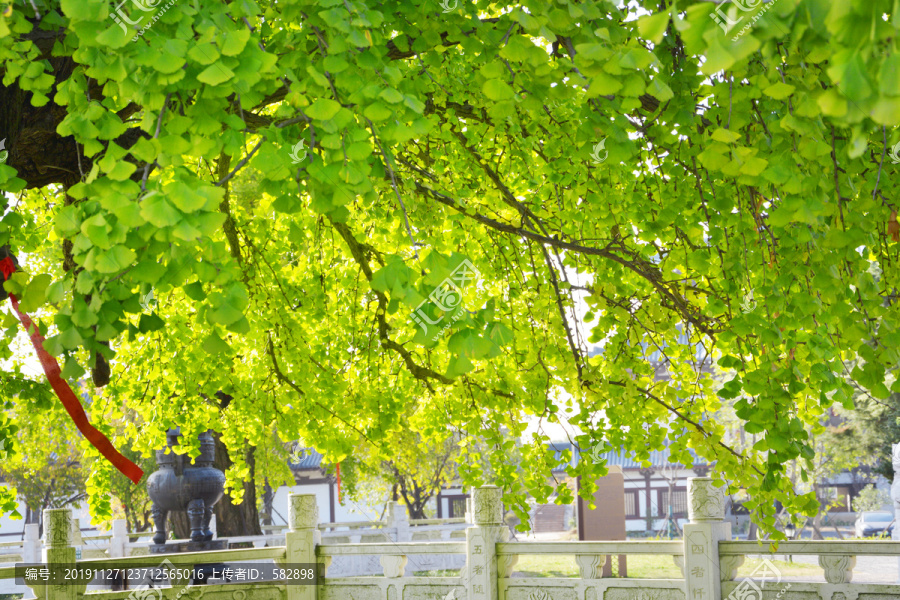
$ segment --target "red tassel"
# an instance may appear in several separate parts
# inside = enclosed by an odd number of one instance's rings
[[[340,463],[337,463],[336,468],[337,487],[338,497],[338,503],[342,505],[341,482],[341,476]]]
[[[61,375],[61,370],[55,358],[49,355],[43,346],[44,338],[29,316],[20,310],[16,295],[8,294],[14,309],[29,335],[48,381],[78,429],[102,455],[122,473],[137,485],[144,473],[140,468],[117,451],[108,439],[98,430],[91,425],[78,398]],[[6,280],[16,270],[11,258],[7,257],[0,262],[0,270]]]

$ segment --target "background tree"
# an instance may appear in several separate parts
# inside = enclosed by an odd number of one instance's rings
[[[651,1],[467,2],[445,14],[430,0],[287,0],[182,4],[141,11],[99,0],[19,0],[0,19],[0,124],[10,156],[0,168],[0,188],[10,200],[0,220],[0,245],[9,245],[22,267],[3,288],[20,296],[25,309],[45,309],[46,348],[61,359],[67,378],[90,372],[111,413],[131,405],[143,418],[135,449],[150,452],[175,424],[191,435],[213,427],[230,451],[229,490],[238,495],[273,427],[284,440],[311,440],[335,464],[365,445],[373,465],[391,459],[391,442],[412,413],[484,443],[492,481],[506,488],[506,499],[524,518],[528,496],[570,498],[570,491],[546,483],[558,461],[541,433],[525,440],[520,467],[507,466],[503,436],[521,437],[529,418],[557,422],[565,407],[572,440],[583,452],[601,443],[633,450],[641,460],[670,440],[674,459],[686,462],[691,447],[750,493],[759,521],[773,527],[776,499],[792,514],[816,512],[815,494],[794,494],[787,466],[812,469],[814,449],[807,432],[834,403],[852,407],[853,387],[842,377],[845,360],[865,359],[852,379],[880,401],[897,392],[899,241],[896,167],[884,158],[900,137],[896,2],[788,0],[764,7]],[[737,415],[758,441],[743,452],[728,444],[712,414],[733,397]],[[718,392],[694,359],[699,349],[736,375]],[[103,512],[110,475],[98,464],[88,483],[94,511]],[[664,381],[643,358],[648,342],[672,359]],[[591,479],[606,469],[585,460],[568,474]],[[206,400],[220,392],[234,398],[226,409]],[[722,10],[748,27],[729,32]],[[468,484],[484,480],[484,473],[462,470]],[[260,192],[251,199],[238,193],[250,181]],[[603,342],[603,352],[587,358],[588,343]],[[158,306],[140,305],[152,289]],[[421,424],[424,438],[441,437]]]
[[[873,397],[864,390],[859,390],[854,398],[855,410],[846,413],[847,423],[847,436],[855,444],[860,456],[871,457],[870,461],[873,472],[893,482],[894,474],[892,462],[892,445],[900,442],[900,393],[895,393],[882,400]]]
[[[853,510],[857,512],[876,511],[883,510],[885,506],[891,502],[890,496],[883,490],[876,488],[874,484],[869,484],[863,488],[853,502]]]
[[[135,485],[121,473],[115,471],[111,473],[110,494],[113,498],[111,518],[125,518],[129,532],[135,533],[153,530],[154,524],[151,517],[152,503],[148,494],[146,485]],[[146,457],[131,448],[127,441],[122,447],[123,454],[143,469],[145,473],[151,473],[157,469],[155,455]]]
[[[43,527],[42,518],[44,509],[71,506],[77,507],[86,502],[87,495],[82,464],[83,448],[76,442],[77,430],[68,415],[62,407],[51,402],[46,390],[42,384],[24,384],[36,393],[16,396],[8,405],[4,420],[20,424],[14,437],[7,439],[6,445],[12,449],[0,462],[0,474],[26,508],[24,524],[37,523]],[[35,414],[41,414],[41,419],[33,418]]]
[[[398,437],[395,447],[395,458],[383,463],[382,475],[390,483],[390,498],[394,501],[402,501],[408,508],[410,519],[420,519],[433,518],[437,515],[426,513],[426,508],[431,500],[437,496],[443,487],[457,478],[455,463],[459,455],[458,439],[452,436],[440,441],[426,441],[411,431]]]

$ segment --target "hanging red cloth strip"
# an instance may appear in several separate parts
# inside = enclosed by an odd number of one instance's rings
[[[47,378],[50,384],[78,429],[103,456],[128,478],[137,484],[143,476],[143,470],[117,451],[110,441],[98,430],[90,424],[81,404],[69,385],[62,377],[58,362],[43,347],[44,338],[29,316],[20,310],[18,301],[14,294],[8,294],[14,309],[29,335]],[[17,269],[11,258],[7,257],[0,261],[0,271],[3,275],[4,281]]]
[[[342,505],[341,494],[341,476],[340,463],[337,463],[336,468],[337,487],[338,499],[338,503]]]

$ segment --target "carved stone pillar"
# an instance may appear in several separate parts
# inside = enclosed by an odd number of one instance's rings
[[[285,536],[286,552],[284,562],[278,561],[286,568],[299,568],[303,565],[309,565],[317,563],[315,547],[321,543],[321,535],[318,530],[319,516],[316,496],[311,494],[292,494],[288,498],[288,510],[289,530]],[[286,600],[316,600],[317,585],[286,585],[287,592]],[[324,577],[327,564],[317,569],[317,577]]]
[[[725,497],[724,488],[715,486],[713,478],[688,478],[688,510],[690,523],[684,525],[684,556],[685,598],[693,600],[718,600],[721,596],[721,586],[718,541],[731,539],[731,524],[724,521]]]
[[[76,600],[84,592],[86,581],[80,585],[65,577],[66,569],[75,567],[76,559],[76,550],[74,546],[73,521],[71,508],[44,510],[43,515],[45,530],[45,547],[42,552],[42,562],[46,563],[50,571],[51,580],[47,583],[39,583],[35,585],[29,585],[37,598],[45,600]]]
[[[395,542],[402,543],[412,541],[411,528],[407,506],[397,502],[391,502],[387,504],[386,524],[386,528],[394,530],[396,533]]]
[[[509,529],[503,522],[502,490],[495,486],[485,486],[474,490],[473,509],[473,518],[474,526],[466,529],[468,578],[466,584],[468,598],[480,600],[499,600],[498,576],[500,576],[496,546],[497,542],[507,542],[509,538]],[[512,566],[509,561],[504,559],[502,565],[503,576],[508,576]]]

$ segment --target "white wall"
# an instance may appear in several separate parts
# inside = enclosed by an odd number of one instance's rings
[[[287,497],[290,492],[316,495],[319,508],[320,522],[330,522],[329,485],[323,484],[296,486],[282,486],[277,489],[273,501],[273,505],[277,513],[273,511],[273,524],[286,525],[287,511]],[[385,505],[373,506],[365,504],[356,504],[344,498],[344,505],[337,503],[337,491],[335,488],[335,522],[344,522],[378,520],[381,516]],[[8,515],[0,515],[0,541],[15,541],[23,537],[25,522],[25,504],[20,501],[17,508],[23,519],[15,520]],[[92,524],[86,502],[79,507],[72,505],[74,517],[79,519],[79,524],[85,537],[101,533],[87,530],[96,530],[97,526]],[[0,484],[6,488],[7,484]]]
[[[311,494],[316,494],[320,522],[330,522],[330,507],[329,484],[323,484],[286,486],[279,487],[275,492],[273,500],[273,524],[286,525],[288,502],[288,493]],[[334,522],[348,522],[377,520],[381,518],[385,505],[374,506],[363,503],[354,503],[345,497],[343,505],[338,502],[336,487],[334,491],[335,513]]]

